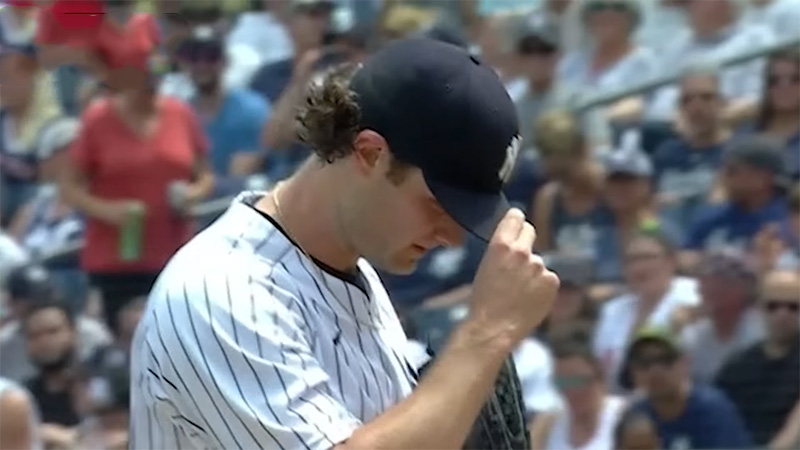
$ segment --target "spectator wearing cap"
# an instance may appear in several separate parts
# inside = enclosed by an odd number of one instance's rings
[[[540,117],[534,131],[536,148],[539,154],[539,164],[544,175],[550,181],[535,193],[532,204],[533,222],[537,228],[537,247],[540,251],[595,256],[599,227],[607,223],[608,211],[601,199],[604,179],[602,167],[594,158],[592,149],[576,117],[565,111],[553,110]]]
[[[58,298],[56,292],[57,287],[45,268],[37,265],[27,264],[12,271],[7,278],[5,288],[10,309],[10,320],[0,331],[0,376],[21,382],[33,375],[34,369],[25,350],[25,338],[21,323],[23,317],[35,304],[53,301]],[[99,348],[111,342],[111,337],[107,329],[99,322],[82,314],[76,314],[76,327],[78,343],[77,357],[80,359],[87,358]]]
[[[721,369],[716,380],[716,385],[730,397],[741,413],[754,438],[756,446],[768,446],[781,432],[794,407],[800,400],[800,316],[800,275],[794,270],[770,272],[763,277],[757,293],[757,301],[764,314],[766,333],[764,339],[753,344],[732,357]]]
[[[598,259],[604,262],[598,266],[595,280],[598,284],[593,289],[593,298],[606,299],[618,289],[618,284],[622,279],[622,274],[620,253],[628,239],[642,229],[656,228],[673,242],[681,242],[681,236],[678,227],[660,213],[654,199],[652,176],[653,172],[652,164],[648,156],[637,147],[619,149],[606,155],[604,159],[606,179],[604,199],[610,212],[609,221],[606,227],[601,228],[601,237],[597,242]]]
[[[210,25],[195,27],[191,37],[181,45],[178,51],[178,58],[188,67],[195,93],[189,100],[200,120],[210,141],[210,162],[215,175],[222,177],[249,175],[259,170],[263,161],[260,140],[261,130],[270,115],[270,107],[260,95],[246,88],[226,88],[223,83],[223,75],[228,61],[225,54],[223,40]]]
[[[39,137],[37,157],[39,161],[39,186],[35,195],[18,213],[9,229],[12,236],[19,241],[28,253],[39,260],[45,260],[47,266],[62,292],[64,300],[77,312],[83,311],[88,291],[88,281],[81,269],[75,252],[82,244],[84,225],[82,216],[66,201],[57,186],[59,169],[67,155],[65,151],[77,136],[80,122],[74,118],[61,118],[51,123]],[[58,252],[66,252],[58,257]]]
[[[641,20],[639,2],[632,0],[588,0],[580,3],[580,16],[588,34],[589,41],[587,47],[566,53],[559,64],[558,77],[584,90],[614,90],[646,80],[655,75],[657,60],[651,49],[638,45],[633,38]],[[615,118],[639,118],[644,108],[644,102],[640,95],[619,101],[609,107],[608,113]]]
[[[680,95],[679,102],[680,126],[675,137],[664,142],[655,149],[653,156],[659,205],[679,224],[689,223],[697,212],[708,205],[718,182],[718,172],[722,164],[723,147],[730,140],[731,134],[723,119],[722,114],[726,101],[720,89],[718,71],[713,65],[700,65],[688,69],[679,82]]]
[[[786,200],[781,194],[784,170],[780,144],[772,139],[762,136],[752,136],[733,141],[725,151],[723,162],[723,184],[728,200],[701,211],[689,229],[684,253],[681,257],[682,266],[687,270],[693,270],[696,266],[700,252],[704,249],[711,249],[730,246],[749,250],[754,238],[761,229],[771,223],[780,223],[786,220],[788,215]]]
[[[50,122],[60,117],[62,113],[55,96],[52,77],[40,67],[31,49],[5,48],[0,51],[0,78],[2,82],[0,100],[0,187],[2,193],[0,200],[0,226],[7,227],[21,208],[35,194],[38,168],[37,147],[37,139]]]
[[[563,81],[557,74],[557,66],[562,54],[562,48],[557,28],[534,15],[520,25],[515,47],[516,57],[516,65],[519,69],[519,74],[524,83],[523,88],[518,94],[512,96],[516,103],[523,142],[523,149],[535,146],[535,130],[537,121],[544,113],[553,109],[570,109],[576,105],[580,97],[580,89]],[[598,148],[608,144],[611,133],[608,123],[600,111],[591,110],[580,115],[580,127],[586,135],[590,145]]]
[[[627,350],[625,370],[622,377],[623,384],[638,389],[643,397],[631,405],[632,410],[646,414],[655,422],[661,442],[661,448],[671,449],[682,448],[724,449],[753,448],[753,443],[750,434],[736,408],[727,396],[711,386],[691,383],[689,376],[689,362],[678,340],[670,331],[659,328],[646,328],[636,334]]]
[[[755,304],[757,291],[758,275],[754,263],[743,252],[730,249],[715,251],[704,257],[702,268],[698,279],[704,317],[683,330],[681,339],[690,362],[690,372],[694,381],[702,383],[712,383],[721,367],[730,356],[752,345],[762,339],[764,335],[763,320]]]
[[[640,231],[628,240],[623,249],[621,259],[626,293],[606,301],[601,307],[593,339],[594,352],[603,363],[607,374],[609,386],[612,392],[619,392],[625,387],[618,384],[618,378],[629,340],[641,329],[647,327],[669,328],[677,333],[700,304],[696,280],[678,276],[675,247],[663,233],[654,229]]]
[[[704,0],[687,2],[688,30],[676,30],[669,40],[670,45],[662,51],[657,70],[666,72],[684,68],[701,61],[715,63],[755,48],[761,48],[774,42],[775,36],[768,28],[742,20],[742,12],[745,2],[737,0]],[[760,95],[762,82],[763,59],[757,59],[748,63],[736,65],[722,70],[720,80],[721,92],[729,101],[726,111],[734,112],[749,104]],[[647,117],[652,120],[672,120],[679,95],[675,86],[668,86],[655,92],[648,107]]]
[[[206,197],[212,190],[214,181],[208,158],[208,142],[196,116],[189,106],[177,99],[157,94],[158,74],[155,67],[147,70],[146,77],[132,77],[128,86],[92,103],[82,116],[79,134],[70,147],[61,169],[60,188],[65,199],[86,217],[86,242],[81,252],[81,267],[89,276],[91,285],[101,292],[108,325],[113,329],[117,310],[129,300],[148,293],[156,277],[172,254],[192,236],[193,224],[188,214],[190,207]],[[171,196],[175,184],[182,186],[180,196]]]
[[[784,143],[784,151],[785,165],[790,176],[795,180],[800,180],[800,51],[793,49],[774,54],[770,56],[766,65],[764,76],[764,90],[758,110],[753,122],[744,126],[740,133],[746,134],[759,133],[768,135]],[[800,2],[797,9],[800,15]]]

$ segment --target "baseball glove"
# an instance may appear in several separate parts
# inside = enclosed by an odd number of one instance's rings
[[[529,432],[527,426],[521,386],[513,359],[510,355],[504,363],[495,382],[495,389],[480,412],[464,445],[464,450],[527,450],[531,448]],[[430,365],[430,361],[419,371],[424,372]]]

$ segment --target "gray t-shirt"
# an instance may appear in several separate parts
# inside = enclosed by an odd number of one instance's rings
[[[681,337],[690,360],[691,373],[694,381],[705,383],[712,383],[721,367],[731,355],[752,345],[761,340],[765,333],[763,319],[757,309],[749,309],[744,313],[731,338],[725,341],[721,340],[715,332],[711,320],[706,318],[684,329]]]
[[[0,376],[22,383],[35,374],[35,368],[29,361],[24,334],[19,321],[15,320],[4,326],[0,332]],[[78,335],[78,354],[82,360],[88,358],[99,348],[107,345],[112,342],[111,334],[103,324],[96,320],[86,317],[79,317],[76,322]]]

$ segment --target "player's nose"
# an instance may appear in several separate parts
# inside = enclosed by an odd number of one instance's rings
[[[435,230],[435,240],[439,246],[450,247],[461,245],[464,240],[465,229],[447,215],[444,213]]]

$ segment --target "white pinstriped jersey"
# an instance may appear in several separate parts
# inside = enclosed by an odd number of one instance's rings
[[[319,449],[330,448],[348,438],[357,426],[375,417],[412,392],[415,375],[405,356],[406,338],[387,295],[374,269],[363,259],[358,265],[361,282],[346,281],[306,256],[270,219],[250,206],[263,194],[243,193],[222,217],[178,252],[163,271],[150,296],[146,312],[135,334],[132,353],[130,449]]]

